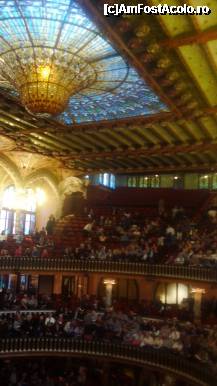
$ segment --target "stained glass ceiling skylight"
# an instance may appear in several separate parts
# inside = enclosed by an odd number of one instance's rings
[[[40,107],[43,113],[47,111],[52,114],[53,109],[59,114],[55,117],[67,124],[83,122],[115,119],[143,115],[151,115],[168,109],[158,97],[128,64],[102,35],[75,0],[0,0],[0,85],[10,93],[20,98],[25,107],[33,113]]]

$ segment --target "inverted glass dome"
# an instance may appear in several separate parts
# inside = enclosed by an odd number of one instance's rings
[[[36,115],[47,114],[61,120],[65,123],[106,120],[141,115],[149,115],[168,109],[138,75],[136,71],[128,66],[126,62],[102,35],[75,0],[36,0],[32,1],[24,0],[6,0],[0,2],[0,86],[20,99],[27,110]]]

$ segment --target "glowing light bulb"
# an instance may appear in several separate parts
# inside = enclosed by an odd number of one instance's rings
[[[39,74],[43,80],[48,80],[48,79],[50,75],[51,70],[50,66],[46,65],[48,66],[39,67]]]

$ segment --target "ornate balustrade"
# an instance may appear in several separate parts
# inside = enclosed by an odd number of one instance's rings
[[[10,338],[6,339],[0,339],[0,358],[20,356],[63,356],[91,356],[102,357],[109,361],[129,362],[141,366],[148,366],[163,371],[168,371],[189,380],[190,384],[194,383],[199,386],[212,386],[216,385],[216,380],[210,368],[182,357],[161,349],[141,348],[118,343],[120,344],[98,341],[94,341],[74,340],[70,338]]]
[[[87,260],[78,260],[63,258],[44,258],[9,257],[0,257],[0,271],[61,271],[65,272],[70,271],[114,273],[126,274],[141,275],[159,277],[168,277],[213,282],[217,282],[217,269],[206,268],[191,266],[165,265],[161,264],[147,264],[138,262],[120,261],[109,261]]]

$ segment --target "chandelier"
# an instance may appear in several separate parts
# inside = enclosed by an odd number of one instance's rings
[[[36,114],[46,114],[53,115],[61,113],[66,107],[70,96],[86,89],[96,82],[97,78],[97,67],[88,63],[84,58],[77,58],[73,55],[69,53],[66,54],[62,51],[50,49],[36,48],[32,52],[28,49],[23,48],[16,51],[19,56],[12,67],[8,67],[9,54],[2,55],[0,60],[1,66],[1,72],[7,81],[18,91],[22,103],[30,113]]]
[[[57,115],[65,110],[71,96],[86,95],[92,91],[98,94],[115,89],[124,82],[128,73],[128,67],[125,62],[107,42],[103,39],[93,23],[86,16],[75,0],[39,0],[35,1],[23,0],[6,0],[0,3],[0,83],[9,88],[18,95],[22,103],[29,112],[35,115]]]

